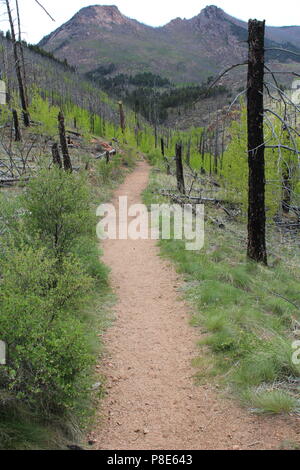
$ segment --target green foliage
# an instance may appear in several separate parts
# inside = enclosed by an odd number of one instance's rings
[[[225,153],[223,158],[221,175],[231,200],[242,203],[243,213],[247,214],[248,198],[248,164],[247,141],[247,117],[246,108],[242,107],[240,118],[232,122],[230,130],[231,141]],[[297,164],[297,157],[294,153],[287,150],[282,150],[280,155],[278,155],[278,150],[266,148],[265,154],[266,192],[266,207],[268,220],[271,222],[280,209],[282,201],[282,180],[284,170],[287,166],[290,177],[290,182],[292,193],[292,198],[295,197],[295,190],[299,177],[299,167]],[[278,140],[274,137],[275,133],[279,137],[281,144],[293,147],[288,135],[282,131],[280,122],[273,119],[272,124],[274,131],[266,129],[265,134],[265,140],[269,146],[278,145]]]
[[[89,207],[89,193],[86,182],[83,176],[63,172],[59,169],[55,168],[50,171],[45,169],[41,171],[38,178],[33,179],[29,184],[23,198],[23,205],[26,211],[24,219],[26,228],[28,232],[40,238],[43,242],[55,255],[60,257],[69,251],[76,238],[91,232],[94,220]]]
[[[15,198],[0,197],[1,264],[0,269],[0,325],[1,339],[8,344],[8,363],[0,368],[0,415],[3,420],[0,424],[1,448],[50,448],[59,447],[72,438],[66,426],[70,421],[83,424],[90,414],[90,393],[93,377],[93,368],[99,343],[96,338],[98,322],[102,322],[103,306],[94,304],[98,318],[87,311],[94,297],[103,299],[108,286],[107,268],[100,263],[95,231],[96,219],[90,210],[90,193],[88,183],[82,175],[69,174],[55,168],[51,170],[41,170],[22,195]],[[57,427],[67,433],[63,436]],[[45,428],[49,433],[47,438]]]
[[[300,304],[299,287],[300,273],[297,261],[294,269],[290,270],[280,263],[273,267],[265,267],[250,263],[245,259],[243,242],[233,236],[240,229],[237,224],[230,224],[227,231],[217,231],[207,222],[206,227],[206,246],[199,252],[190,252],[185,249],[185,243],[177,240],[161,240],[160,245],[163,256],[170,258],[175,261],[179,272],[183,273],[187,281],[186,296],[195,307],[195,313],[191,324],[204,328],[205,335],[199,344],[202,349],[204,344],[213,351],[214,362],[209,368],[200,366],[205,374],[217,376],[249,406],[268,412],[294,411],[299,395],[291,385],[291,381],[299,379],[300,367],[292,362],[295,322],[300,320],[299,308],[271,293],[276,293],[298,305]],[[160,202],[155,195],[164,187],[170,187],[172,183],[154,172],[148,189],[145,193],[145,200],[147,204]],[[264,394],[260,393],[260,387],[265,387]],[[200,354],[205,355],[203,349]]]
[[[11,249],[2,264],[3,281],[0,288],[0,325],[1,337],[7,344],[9,352],[8,365],[1,369],[0,388],[8,391],[11,400],[21,400],[36,408],[40,407],[49,413],[74,407],[74,403],[83,393],[83,377],[87,375],[92,361],[83,324],[74,314],[74,310],[80,303],[90,288],[91,280],[85,275],[82,266],[73,258],[65,259],[59,271],[55,268],[56,260],[47,256],[44,249],[34,249],[29,247]]]
[[[99,67],[95,70],[91,72],[87,73],[87,77],[93,80],[100,82],[103,89],[110,91],[120,87],[124,87],[130,85],[145,87],[164,87],[172,85],[169,80],[158,75],[154,74],[150,72],[145,72],[137,74],[133,76],[124,74],[119,74],[109,78],[104,78],[108,75],[112,73],[116,70],[116,66],[113,64],[106,65],[108,66],[103,65]]]
[[[140,73],[134,76],[130,76],[125,74],[120,74],[107,78],[107,75],[115,70],[112,63],[108,66],[101,66],[94,71],[88,73],[87,77],[99,83],[102,88],[110,94],[118,99],[122,98],[135,112],[140,114],[151,123],[163,123],[168,117],[168,108],[176,108],[182,106],[189,107],[197,100],[204,97],[211,97],[229,92],[225,86],[217,86],[211,89],[209,87],[209,80],[201,85],[191,85],[174,87],[169,80],[148,72]]]
[[[101,254],[99,248],[95,244],[93,239],[89,236],[85,236],[73,241],[74,243],[71,248],[71,253],[73,253],[78,259],[88,275],[95,280],[95,286],[101,289],[104,287],[108,286],[108,268],[103,264],[99,262],[99,258]]]
[[[300,403],[297,399],[286,392],[281,390],[272,389],[270,390],[263,390],[252,392],[245,393],[243,396],[247,403],[250,403],[256,413],[278,414],[283,413],[289,413],[294,412],[299,410]]]

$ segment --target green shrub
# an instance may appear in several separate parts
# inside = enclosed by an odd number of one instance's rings
[[[56,260],[47,256],[45,249],[35,250],[29,247],[11,249],[2,263],[2,272],[3,280],[0,285],[0,323],[1,339],[8,344],[8,364],[0,369],[0,393],[8,393],[11,400],[21,400],[33,407],[51,412],[72,408],[78,398],[86,393],[85,381],[92,359],[84,325],[75,313],[91,286],[91,281],[83,271],[79,263],[73,257],[65,258],[59,270],[56,267]]]
[[[87,181],[80,175],[67,173],[55,168],[50,171],[44,170],[39,173],[38,177],[32,180],[29,184],[22,201],[26,211],[25,220],[26,231],[34,236],[37,236],[58,258],[69,251],[76,238],[88,233],[92,233],[95,224],[95,220],[92,215],[90,207],[90,196]]]
[[[100,256],[101,254],[100,249],[91,238],[86,236],[78,239],[71,248],[71,252],[79,259],[87,274],[93,278],[96,282],[98,286],[103,287],[108,287],[108,274],[109,270],[104,264],[100,262]]]
[[[96,219],[91,208],[90,188],[87,180],[81,174],[70,174],[55,168],[51,170],[42,170],[30,183],[22,195],[15,198],[0,196],[0,328],[1,338],[8,346],[8,364],[0,367],[0,448],[11,449],[61,448],[73,439],[78,439],[79,427],[91,413],[91,388],[93,377],[93,367],[99,347],[98,328],[102,329],[104,307],[107,291],[107,268],[101,263],[96,234]],[[119,158],[112,165],[115,176],[122,175]]]

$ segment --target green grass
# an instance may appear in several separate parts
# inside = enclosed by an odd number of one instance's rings
[[[250,403],[253,408],[253,411],[257,413],[277,414],[284,413],[289,413],[293,412],[298,409],[299,411],[300,404],[299,400],[296,399],[286,392],[281,390],[264,390],[260,391],[248,392],[245,396],[246,400]]]
[[[292,343],[298,338],[295,334],[295,322],[300,321],[300,309],[283,299],[283,297],[300,306],[300,293],[299,289],[300,273],[299,262],[300,254],[295,251],[291,254],[282,247],[281,262],[275,262],[270,255],[270,267],[266,267],[249,262],[246,258],[245,229],[240,223],[226,222],[226,229],[216,229],[215,225],[206,222],[206,240],[204,249],[199,252],[188,252],[183,241],[169,240],[160,241],[161,255],[175,262],[178,272],[183,274],[185,281],[185,296],[195,308],[191,324],[195,327],[199,327],[203,337],[199,340],[200,356],[194,363],[199,365],[197,377],[200,382],[214,378],[231,390],[233,394],[249,407],[270,413],[292,412],[299,407],[300,392],[289,384],[300,376],[300,366],[292,363]],[[145,204],[165,202],[157,193],[161,187],[172,188],[172,179],[154,171],[149,185],[144,194]],[[216,209],[206,208],[210,212]],[[262,393],[261,387],[267,387]]]

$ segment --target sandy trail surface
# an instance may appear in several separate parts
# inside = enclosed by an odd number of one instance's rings
[[[242,409],[233,401],[220,397],[220,393],[209,383],[199,386],[195,384],[194,376],[196,372],[191,363],[198,354],[197,343],[202,333],[189,325],[191,307],[182,300],[178,290],[184,283],[170,262],[159,257],[159,249],[154,241],[108,240],[103,243],[104,253],[103,260],[111,269],[111,281],[119,300],[115,307],[116,320],[105,336],[105,355],[100,364],[99,372],[107,377],[107,393],[97,414],[97,422],[90,436],[97,442],[94,448],[109,450],[145,450],[242,449],[278,449],[283,440],[300,441],[299,419],[288,417],[261,417],[253,415]],[[134,172],[130,174],[116,192],[113,203],[117,204],[119,196],[128,196],[129,204],[141,203],[141,193],[147,186],[150,168],[146,162],[140,162]]]

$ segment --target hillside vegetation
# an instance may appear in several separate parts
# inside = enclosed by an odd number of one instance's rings
[[[94,7],[80,11],[68,24],[68,31],[77,28],[69,38],[64,27],[41,42],[45,48],[24,44],[24,79],[28,122],[21,105],[11,35],[0,35],[0,62],[8,93],[8,104],[1,106],[0,122],[0,340],[6,343],[9,351],[7,364],[0,366],[0,449],[62,449],[83,443],[99,400],[106,393],[105,378],[95,374],[96,364],[102,361],[102,335],[110,322],[113,298],[108,279],[108,268],[101,262],[96,230],[95,208],[102,202],[109,201],[113,190],[135,166],[139,157],[147,159],[154,168],[144,199],[147,205],[154,203],[188,204],[195,213],[195,204],[206,204],[206,242],[203,250],[192,252],[185,250],[184,242],[173,238],[159,242],[162,255],[174,261],[186,282],[183,292],[193,308],[192,325],[204,332],[197,361],[199,381],[213,381],[242,402],[247,409],[256,413],[299,413],[299,366],[293,359],[293,344],[299,336],[300,309],[299,234],[300,227],[299,106],[295,106],[273,76],[265,95],[265,206],[269,263],[255,263],[246,256],[249,191],[249,172],[246,91],[243,87],[236,93],[225,80],[214,87],[212,73],[229,58],[222,54],[225,34],[231,62],[245,53],[245,46],[238,44],[245,32],[243,25],[215,7],[208,7],[194,20],[177,20],[155,32],[156,45],[153,50],[153,29],[122,16],[115,7]],[[106,29],[113,31],[113,40],[99,46],[99,36],[92,40],[85,34],[87,21],[92,31],[99,32],[99,13]],[[77,56],[70,53],[78,34],[83,36],[76,51],[90,61],[88,67],[75,67]],[[268,30],[268,41],[288,42],[286,33]],[[191,125],[191,113],[199,110],[203,110],[202,125]],[[201,40],[202,50],[194,40],[200,26],[206,27],[207,37]],[[215,42],[208,32],[213,20],[219,27]],[[192,25],[193,43],[181,40]],[[207,43],[211,46],[200,67],[199,59]],[[298,32],[293,30],[293,50],[298,51]],[[154,56],[168,57],[164,70]],[[173,40],[175,36],[183,43],[180,52]],[[181,113],[186,115],[185,125],[177,124]],[[283,67],[293,67],[289,55]],[[121,42],[118,58],[113,48]],[[139,63],[142,49],[146,64]],[[132,44],[132,31],[137,42]]]

